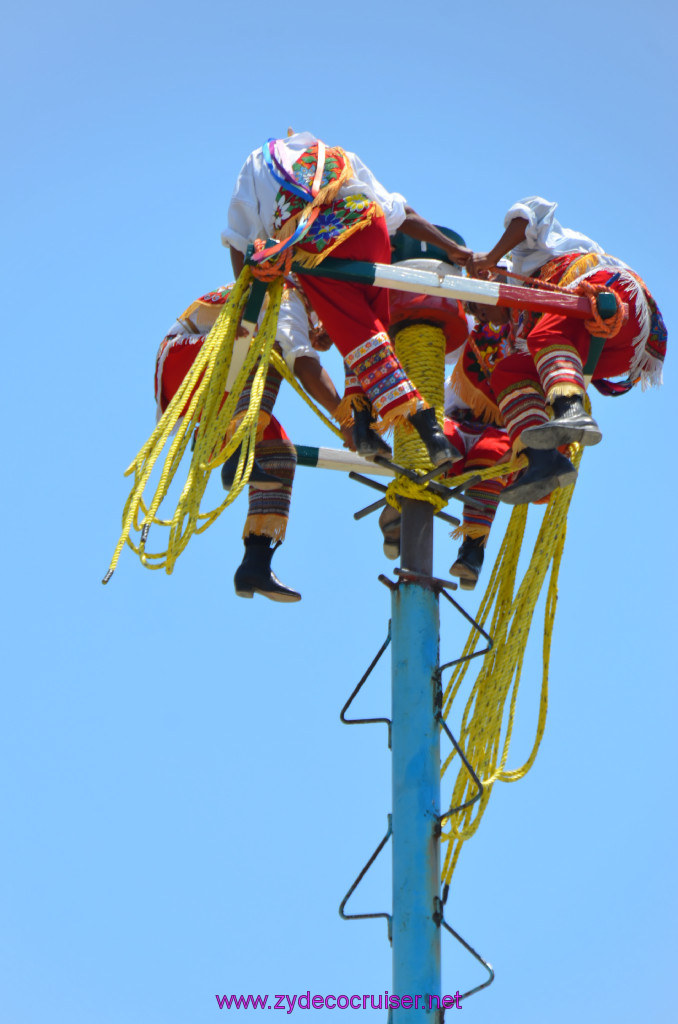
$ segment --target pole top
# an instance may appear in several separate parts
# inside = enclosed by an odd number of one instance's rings
[[[398,231],[391,239],[393,249],[391,262],[396,263],[406,260],[426,258],[449,263],[448,255],[441,249],[436,246],[415,239]],[[462,236],[453,230],[436,224],[435,227],[447,237],[462,246],[466,244]]]

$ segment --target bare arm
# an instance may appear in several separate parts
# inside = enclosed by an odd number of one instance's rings
[[[422,217],[410,207],[406,206],[406,219],[400,226],[399,230],[405,234],[418,240],[426,242],[441,248],[445,251],[452,262],[465,264],[472,254],[468,248],[459,245],[445,235],[431,223]]]
[[[294,366],[294,372],[305,389],[312,398],[325,408],[330,415],[334,416],[340,401],[340,398],[332,381],[327,372],[317,360],[309,356],[300,356],[295,359]],[[353,446],[351,430],[342,428],[342,433],[346,446],[352,448]]]
[[[489,269],[497,264],[499,260],[525,239],[528,222],[526,218],[518,217],[512,219],[501,237],[492,250],[486,253],[473,253],[467,265],[468,272],[472,275],[480,271]]]
[[[230,248],[230,253],[232,266],[235,280],[239,277],[244,265],[245,257],[243,253],[231,245]]]

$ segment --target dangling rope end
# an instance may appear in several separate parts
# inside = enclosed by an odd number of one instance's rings
[[[107,572],[101,581],[102,584],[105,585],[110,581],[114,572],[114,569],[110,568]]]

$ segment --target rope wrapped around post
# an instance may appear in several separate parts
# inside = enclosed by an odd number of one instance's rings
[[[424,398],[435,409],[438,422],[442,428],[444,421],[445,334],[442,328],[424,323],[408,323],[399,328],[395,334],[394,344],[395,352],[409,378],[413,381]],[[394,434],[394,462],[423,475],[433,469],[425,445],[413,427],[406,424],[395,427]],[[432,504],[436,512],[440,511],[447,505],[445,499],[399,474],[390,485],[385,496],[388,503],[400,511],[400,497],[426,501]]]

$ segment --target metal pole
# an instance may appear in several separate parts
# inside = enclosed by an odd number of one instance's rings
[[[392,724],[393,933],[393,994],[401,998],[401,1008],[393,1008],[393,1024],[440,1020],[436,1010],[441,994],[440,928],[435,919],[440,880],[440,853],[438,831],[440,808],[440,751],[439,730],[435,719],[436,673],[439,662],[439,612],[437,595],[433,590],[414,582],[401,582],[392,595]],[[401,568],[432,575],[433,537],[433,507],[427,502],[402,499]]]

